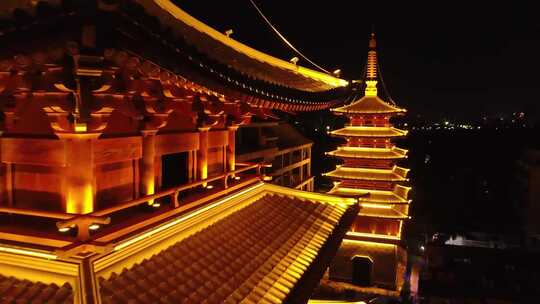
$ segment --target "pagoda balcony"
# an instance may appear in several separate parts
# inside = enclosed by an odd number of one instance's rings
[[[324,174],[324,175],[334,179],[357,180],[374,181],[393,182],[408,181],[407,175],[410,169],[395,166],[391,169],[376,169],[358,168],[350,167],[338,166],[335,170]]]
[[[205,179],[166,189],[151,195],[145,195],[127,202],[123,202],[86,214],[77,214],[4,206],[0,206],[0,223],[0,233],[5,240],[22,243],[37,249],[52,250],[63,250],[93,240],[99,243],[107,243],[117,239],[126,237],[135,231],[158,223],[166,217],[184,213],[194,208],[206,205],[214,199],[246,187],[266,178],[261,172],[263,168],[269,165],[258,163],[237,163],[238,169],[228,172],[211,176]]]
[[[387,148],[356,147],[338,147],[338,149],[330,152],[326,152],[326,155],[329,155],[340,158],[365,159],[402,159],[407,157],[408,150],[403,149],[395,147]]]
[[[347,126],[343,128],[329,132],[329,134],[333,136],[344,137],[372,137],[379,138],[402,137],[408,135],[408,131],[392,127],[379,127],[357,126]]]
[[[383,190],[361,189],[344,187],[341,183],[337,183],[335,187],[329,192],[329,194],[341,196],[352,197],[358,197],[359,202],[364,203],[387,204],[408,204],[412,201],[408,198],[408,194],[412,187],[408,187],[400,185],[396,185],[393,190],[389,191]]]

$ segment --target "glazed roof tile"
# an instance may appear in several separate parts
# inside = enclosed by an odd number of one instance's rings
[[[28,280],[20,280],[13,277],[7,277],[0,274],[0,303],[73,303],[73,292],[71,286],[66,282],[62,287],[55,284],[47,284],[40,282],[32,282]]]
[[[100,278],[100,291],[103,303],[118,303],[132,300],[147,303],[178,303],[183,302],[204,303],[260,302],[280,303],[284,301],[318,256],[318,251],[331,239],[350,207],[311,200],[301,200],[295,197],[268,194],[254,202],[207,227],[140,263],[134,265],[118,274],[114,272],[108,279]]]

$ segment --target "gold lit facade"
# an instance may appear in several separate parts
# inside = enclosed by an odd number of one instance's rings
[[[268,164],[237,161],[236,131],[255,117],[262,122],[276,110],[295,112],[321,110],[337,104],[347,93],[347,81],[302,67],[255,50],[211,28],[192,17],[168,0],[82,1],[0,1],[0,46],[0,70],[0,303],[145,303],[306,302],[317,284],[358,212],[357,200],[296,190],[263,183],[271,178],[263,170]],[[303,154],[302,165],[309,165],[308,142],[293,146]]]
[[[373,33],[369,45],[366,74],[364,81],[364,96],[347,105],[331,109],[335,114],[347,116],[349,123],[344,128],[328,132],[330,135],[346,139],[346,144],[326,154],[344,161],[336,169],[323,175],[334,180],[334,186],[328,193],[348,197],[358,197],[361,207],[356,219],[330,269],[330,278],[351,281],[359,285],[383,287],[396,290],[400,288],[404,266],[405,252],[399,245],[402,239],[403,222],[409,218],[409,200],[408,195],[410,188],[406,186],[409,169],[398,166],[397,162],[407,157],[407,150],[397,147],[393,140],[407,135],[407,131],[396,128],[391,123],[391,117],[402,114],[407,111],[378,97],[377,85],[380,78],[377,62],[376,43]],[[363,265],[359,268],[356,263]]]

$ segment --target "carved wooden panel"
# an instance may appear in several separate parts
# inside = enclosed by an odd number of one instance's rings
[[[164,134],[157,135],[156,142],[156,155],[160,155],[176,153],[199,149],[199,132],[190,132],[188,133]]]
[[[142,153],[142,141],[141,137],[126,137],[120,138],[99,139],[93,143],[94,155],[94,160],[95,164],[111,163],[142,158],[141,157]]]
[[[209,148],[228,145],[228,132],[227,130],[224,130],[220,131],[210,131],[209,133],[208,146]]]
[[[64,148],[64,144],[62,141],[55,139],[40,139],[6,138],[0,138],[1,146],[1,160],[6,163],[27,164],[50,166],[63,166],[65,163]]]

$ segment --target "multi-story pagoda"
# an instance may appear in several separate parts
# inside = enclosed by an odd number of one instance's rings
[[[347,116],[350,123],[343,128],[329,132],[331,135],[346,139],[346,144],[326,154],[342,159],[343,163],[324,175],[334,180],[334,187],[328,192],[337,195],[358,197],[361,204],[360,211],[336,259],[336,264],[349,263],[350,267],[334,267],[330,274],[337,279],[345,279],[361,285],[376,285],[392,289],[400,288],[400,279],[404,264],[400,263],[405,257],[405,252],[398,246],[401,239],[403,221],[408,218],[409,203],[408,194],[410,188],[403,185],[407,180],[408,169],[398,166],[397,162],[407,157],[407,150],[396,147],[393,139],[407,135],[407,131],[395,128],[390,121],[392,117],[403,114],[406,110],[398,107],[392,102],[385,101],[378,96],[377,85],[380,79],[380,72],[378,68],[375,35],[371,34],[364,82],[365,88],[364,95],[347,105],[332,109],[335,114]]]

